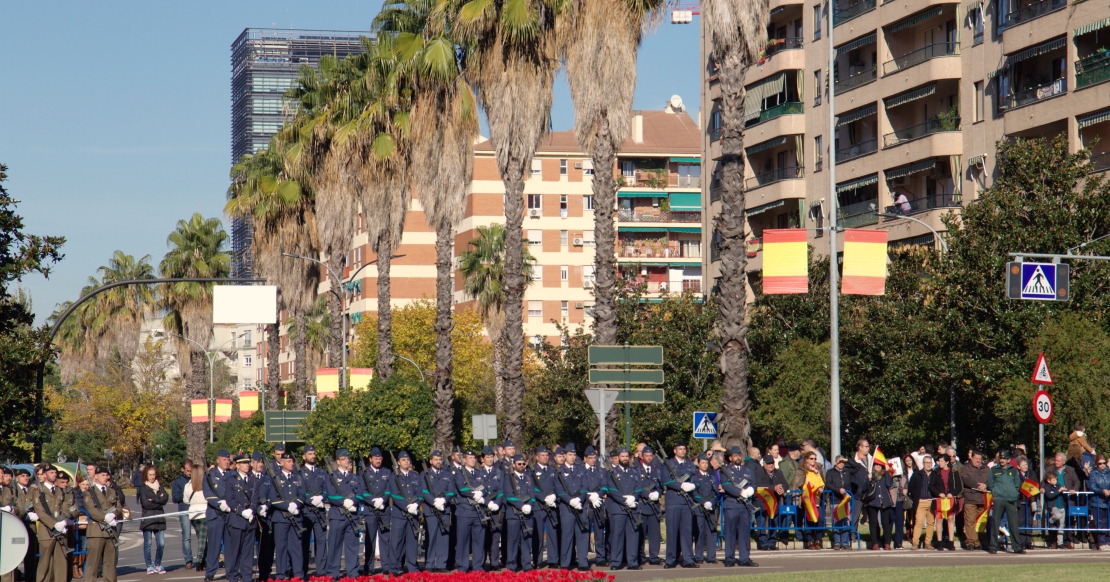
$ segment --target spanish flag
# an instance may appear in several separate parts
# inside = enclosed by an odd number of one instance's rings
[[[259,391],[248,391],[244,390],[239,392],[240,412],[240,418],[248,418],[259,409]]]
[[[875,452],[873,458],[874,464],[879,464],[885,467],[889,468],[889,465],[885,456],[881,451],[880,447],[876,446]]]
[[[339,387],[339,372],[338,368],[321,368],[316,370],[316,382],[317,396],[319,399],[333,397],[337,395]]]
[[[807,233],[806,229],[769,229],[763,231],[763,294],[808,294],[808,254]]]
[[[350,387],[354,390],[366,390],[373,378],[374,372],[373,368],[350,368]]]
[[[771,518],[776,517],[778,502],[775,493],[770,488],[762,487],[758,487],[755,494],[760,500],[764,509]]]
[[[990,513],[993,507],[993,497],[992,493],[988,492],[984,494],[984,506],[981,513],[976,522],[976,531],[985,533]]]
[[[215,404],[214,422],[226,422],[230,420],[232,413],[232,399],[216,399]]]
[[[1042,492],[1037,481],[1033,479],[1025,479],[1020,488],[1021,493],[1027,498],[1032,498],[1037,496]]]
[[[843,275],[841,290],[842,294],[875,295],[885,295],[885,285],[887,258],[887,232],[879,230],[845,229]]]
[[[938,498],[936,501],[936,514],[941,519],[947,519],[953,508],[954,502],[953,498]]]
[[[834,521],[840,521],[849,518],[851,513],[850,505],[851,496],[845,495],[843,499],[838,503],[834,510]]]
[[[818,522],[819,518],[819,512],[818,508],[821,489],[807,480],[804,485],[803,498],[803,504],[806,515],[807,522],[812,523]]]
[[[193,399],[190,403],[191,419],[193,423],[206,423],[209,419],[209,414],[208,401],[205,399]]]

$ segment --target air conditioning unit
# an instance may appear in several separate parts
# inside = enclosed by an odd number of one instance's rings
[[[586,289],[590,289],[594,287],[594,281],[592,280],[585,280],[583,283],[583,288]]]
[[[577,169],[581,169],[583,168],[583,164],[580,162],[575,162],[574,164],[574,168]]]
[[[576,246],[583,246],[583,242],[582,238],[577,237],[573,239],[573,245]]]
[[[533,218],[539,218],[541,215],[541,210],[539,209],[530,209],[529,212],[529,216]]]
[[[578,309],[583,309],[584,304],[582,303],[584,302],[576,302],[575,304],[575,308]]]

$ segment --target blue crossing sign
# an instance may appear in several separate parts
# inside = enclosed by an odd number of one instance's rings
[[[1020,262],[1010,262],[1007,266],[1007,297],[1011,299],[1030,300],[1065,301],[1070,300],[1069,285],[1070,268],[1068,264]]]
[[[713,439],[717,438],[717,427],[716,420],[718,413],[714,412],[693,412],[693,437],[700,439]]]

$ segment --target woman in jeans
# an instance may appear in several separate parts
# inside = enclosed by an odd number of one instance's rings
[[[143,511],[143,517],[159,515],[164,514],[164,507],[169,501],[169,495],[160,482],[160,476],[156,467],[152,465],[145,468],[142,473],[142,483],[137,492],[137,497]],[[148,574],[162,574],[166,573],[161,564],[165,543],[164,532],[166,528],[165,518],[143,519],[141,527],[144,539],[144,555]],[[151,557],[152,542],[157,544],[153,562]]]
[[[196,555],[202,557],[194,564],[197,572],[205,570],[205,561],[203,557],[207,555],[207,524],[205,518],[207,504],[203,492],[204,469],[198,465],[193,465],[190,482],[184,486],[183,499],[189,506],[189,517],[191,526],[197,537],[197,546],[200,552]]]

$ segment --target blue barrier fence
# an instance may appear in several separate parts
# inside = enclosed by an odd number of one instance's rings
[[[758,545],[762,547],[782,534],[794,533],[796,540],[822,541],[826,534],[831,535],[836,545],[849,545],[854,537],[858,549],[861,543],[859,534],[852,522],[852,516],[856,515],[856,501],[849,492],[849,516],[845,519],[835,521],[836,493],[831,490],[824,490],[819,500],[818,509],[818,522],[809,522],[806,517],[801,490],[788,490],[780,498],[780,502],[775,517],[770,518],[758,499],[753,497],[752,501],[756,510],[751,529],[754,537],[758,538]],[[847,540],[847,544],[842,544],[841,540]]]

